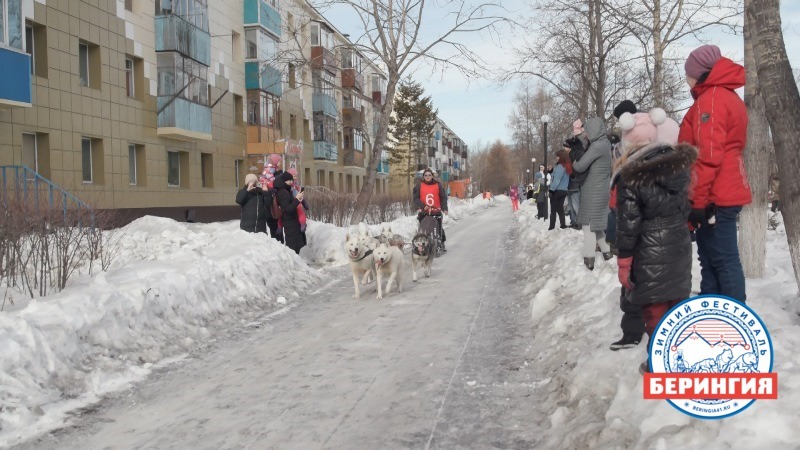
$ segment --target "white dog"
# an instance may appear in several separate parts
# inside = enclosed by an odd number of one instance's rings
[[[402,251],[395,246],[391,246],[387,244],[381,244],[374,250],[373,254],[377,276],[377,299],[383,299],[383,293],[381,283],[384,275],[389,275],[389,279],[386,284],[386,294],[389,294],[393,283],[396,279],[398,288],[398,292],[402,292],[402,283],[404,275],[404,269],[405,263]]]
[[[432,264],[434,257],[434,242],[426,234],[420,233],[415,236],[412,240],[412,281],[416,282],[417,278],[416,269],[418,264],[422,266],[426,277],[430,277],[431,273]]]
[[[401,251],[404,249],[405,243],[405,239],[402,235],[394,233],[391,228],[391,225],[383,225],[381,233],[378,237],[379,243],[386,243],[390,245],[398,247]]]
[[[349,233],[346,235],[345,248],[348,255],[350,268],[353,276],[355,291],[354,298],[360,298],[360,291],[358,277],[362,276],[361,284],[367,284],[371,276],[374,272],[374,250],[370,246],[370,237],[365,234],[355,234]]]

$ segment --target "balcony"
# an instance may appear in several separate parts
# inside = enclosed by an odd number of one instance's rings
[[[265,126],[255,125],[247,125],[247,154],[270,154],[275,153],[280,154],[284,153],[285,147],[285,142],[275,143],[280,139],[281,135],[280,129]]]
[[[282,74],[279,70],[263,62],[245,62],[245,81],[246,89],[259,89],[270,93],[279,97],[282,96],[283,90]]]
[[[389,163],[388,158],[381,158],[377,166],[377,173],[380,174],[389,174],[389,167],[390,167]]]
[[[314,92],[312,98],[312,108],[314,112],[321,112],[329,116],[334,117],[338,117],[338,109],[336,104],[336,100],[332,97],[326,94],[322,93]]]
[[[30,57],[28,54],[1,47],[0,48],[0,88],[0,107],[32,107],[31,75],[30,70]]]
[[[314,141],[314,160],[320,160],[327,161],[335,163],[338,161],[338,150],[336,145],[325,141]]]
[[[206,66],[210,66],[210,55],[211,51],[210,40],[210,34],[194,26],[177,15],[155,16],[155,34],[156,38],[155,49],[157,52],[166,51],[176,51],[197,61]]]
[[[182,98],[175,98],[176,99],[158,115],[158,124],[157,135],[170,138],[184,140],[212,140],[211,109],[210,107],[194,103]],[[159,111],[172,97],[164,96],[159,96],[157,101]]]
[[[337,66],[335,55],[333,52],[321,46],[314,46],[311,50],[311,65],[313,70],[320,70],[324,69],[334,74]]]
[[[364,168],[364,162],[365,158],[364,156],[364,152],[351,149],[345,149],[344,154],[344,166],[349,167],[353,167]]]
[[[279,12],[264,0],[244,0],[244,26],[259,25],[277,37],[281,37],[281,17]]]
[[[342,123],[343,127],[348,127],[352,128],[361,129],[364,123],[361,112],[360,110],[353,108],[342,108]]]
[[[373,91],[372,96],[373,102],[378,105],[383,106],[385,103],[385,99],[386,95],[385,92],[381,91]]]
[[[342,69],[342,88],[350,88],[358,90],[359,92],[363,92],[364,82],[364,78],[363,74],[356,72],[354,68]]]

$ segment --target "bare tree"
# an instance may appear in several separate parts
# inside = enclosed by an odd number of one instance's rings
[[[674,94],[678,94],[678,88],[683,88],[683,81],[680,76],[678,59],[672,50],[675,44],[688,37],[701,39],[705,31],[711,28],[722,28],[734,33],[740,32],[741,3],[727,0],[608,0],[607,6],[614,13],[609,16],[630,30],[630,36],[638,40],[642,47],[643,62],[648,78],[648,84],[651,88],[651,103],[673,113],[676,106],[680,103]]]
[[[746,6],[746,14],[748,27],[752,26],[753,40],[753,47],[759,82],[764,102],[772,106],[765,111],[772,133],[780,180],[780,195],[790,253],[797,282],[800,287],[800,200],[797,195],[800,191],[800,178],[796,177],[800,170],[800,155],[797,151],[800,146],[800,137],[795,129],[800,121],[800,94],[788,58],[781,28],[780,7],[780,0],[749,0]]]
[[[513,169],[512,157],[510,148],[498,139],[491,147],[486,156],[483,177],[483,186],[494,193],[501,193],[515,182],[515,173]]]
[[[743,155],[753,198],[752,203],[744,207],[740,218],[741,230],[739,237],[739,248],[741,252],[743,268],[746,276],[756,278],[763,277],[766,258],[766,236],[768,221],[766,213],[767,194],[770,171],[770,156],[772,144],[769,134],[769,126],[766,115],[765,106],[757,73],[753,45],[754,38],[751,21],[753,17],[749,16],[744,19],[744,54],[747,84],[745,86],[745,102],[747,106],[749,120],[747,134],[747,146]],[[751,0],[745,0],[746,4]]]
[[[478,77],[485,65],[481,56],[459,41],[459,37],[465,34],[496,31],[500,24],[509,21],[504,16],[494,14],[502,9],[500,3],[486,2],[471,4],[455,0],[445,0],[434,4],[424,0],[405,2],[396,2],[392,0],[321,0],[312,3],[322,9],[338,5],[350,8],[356,15],[361,34],[354,40],[354,47],[385,69],[387,77],[386,101],[382,108],[380,121],[371,148],[372,155],[367,166],[367,173],[351,220],[354,225],[364,219],[374,189],[377,163],[386,141],[390,116],[393,109],[395,92],[400,79],[425,62],[436,67],[450,67],[458,70],[467,77]],[[422,32],[423,23],[428,23],[433,12],[447,14],[432,24],[428,31]]]

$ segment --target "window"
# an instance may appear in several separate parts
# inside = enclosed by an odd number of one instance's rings
[[[201,153],[201,177],[202,187],[213,188],[213,155],[209,153]]]
[[[242,62],[242,49],[241,47],[242,43],[242,39],[240,34],[235,31],[232,31],[231,38],[231,42],[232,60],[235,62]]]
[[[136,144],[129,144],[128,149],[129,147],[129,185],[137,185],[137,163]]]
[[[311,46],[321,46],[329,50],[333,50],[335,46],[333,33],[324,25],[318,22],[311,22]]]
[[[170,97],[180,92],[179,97],[203,105],[208,105],[208,94],[207,67],[176,52],[157,52],[158,72],[158,95]]]
[[[173,187],[178,187],[181,185],[180,154],[179,152],[172,151],[168,151],[168,177],[168,186]]]
[[[276,128],[280,128],[280,98],[267,92],[259,90],[248,90],[248,124],[253,125],[257,125]]]
[[[335,144],[337,141],[336,127],[337,127],[335,118],[328,116],[320,112],[316,112],[314,115],[314,135],[313,139],[316,141],[324,141]]]
[[[240,126],[244,124],[244,100],[242,96],[233,93],[234,113],[234,121],[235,125]]]
[[[92,143],[91,139],[87,138],[82,138],[82,181],[85,183],[90,183],[93,181],[92,152]]]
[[[125,10],[133,12],[133,0],[125,0]]]
[[[357,73],[362,73],[362,68],[363,60],[360,54],[358,54],[355,50],[349,49],[342,49],[342,68],[347,69],[355,69]]]
[[[234,180],[235,188],[238,189],[241,187],[240,183],[242,172],[241,173],[242,168],[244,165],[244,160],[243,160],[238,159],[234,161],[234,169],[235,173],[234,176]]]
[[[316,73],[313,80],[314,93],[322,93],[334,98],[335,98],[334,76],[326,71],[320,71],[318,76]]]
[[[128,147],[128,153],[129,159],[128,163],[129,169],[129,184],[132,186],[146,186],[146,161],[144,152],[145,148],[143,145],[129,144]]]
[[[22,19],[21,0],[0,0],[0,43],[19,50],[23,50],[23,34],[24,32]]]
[[[135,86],[134,79],[135,81],[134,62],[132,59],[126,58],[125,61],[125,81],[126,93],[128,97],[135,98]]]
[[[256,29],[249,29],[245,31],[246,49],[246,53],[245,57],[248,59],[258,59],[258,40],[257,42],[258,30]]]
[[[32,75],[35,74],[35,63],[34,38],[33,27],[27,24],[25,28],[26,34],[26,41],[25,48],[26,52],[31,56],[31,60],[30,69]]]
[[[36,134],[30,133],[23,133],[22,148],[22,164],[35,171],[38,173],[39,169],[37,138]]]
[[[292,63],[288,64],[288,80],[289,88],[292,89],[296,88],[296,78],[295,67]]]
[[[181,17],[192,25],[204,31],[209,32],[208,19],[208,15],[207,0],[155,0],[155,15],[168,15],[173,14]]]
[[[298,139],[297,138],[297,118],[294,114],[290,114],[290,138],[294,140]]]
[[[89,49],[87,44],[79,43],[79,68],[80,82],[81,86],[89,86]]]

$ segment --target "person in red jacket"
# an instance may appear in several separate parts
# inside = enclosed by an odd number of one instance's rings
[[[742,206],[751,203],[751,192],[742,155],[746,142],[748,119],[745,104],[734,90],[745,85],[745,68],[720,55],[720,49],[713,45],[704,45],[692,51],[685,63],[686,77],[694,102],[686,114],[680,128],[679,141],[694,145],[698,150],[698,157],[692,171],[693,188],[690,193],[692,206],[689,222],[697,231],[698,254],[701,267],[701,294],[722,294],[744,302],[746,298],[744,276],[738,250],[736,221]]]
[[[439,224],[439,230],[442,238],[443,250],[446,251],[444,244],[446,238],[442,224],[442,213],[448,215],[448,205],[446,192],[441,183],[434,179],[434,175],[432,169],[425,169],[421,181],[415,185],[412,196],[414,205],[418,208],[418,221],[421,221],[425,215],[430,215],[435,216]]]

